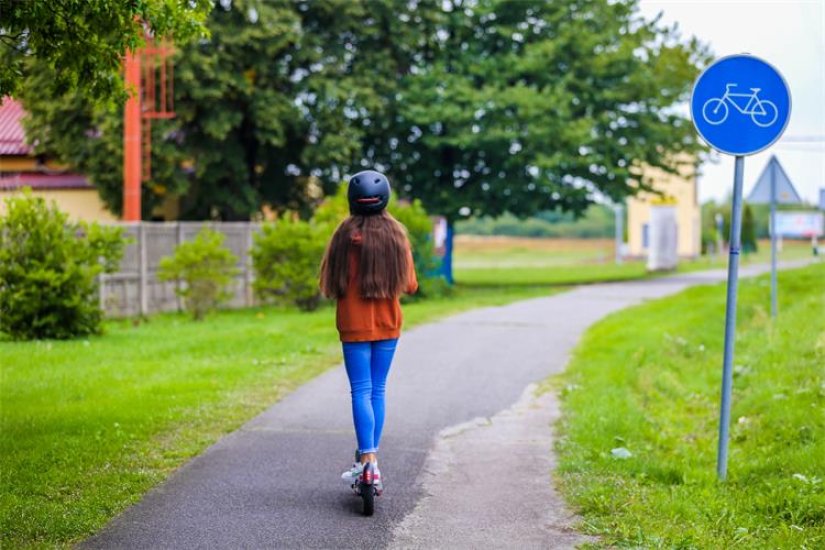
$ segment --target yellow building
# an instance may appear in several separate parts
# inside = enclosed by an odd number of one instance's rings
[[[653,188],[664,194],[642,193],[627,200],[628,247],[626,252],[633,257],[647,257],[649,244],[650,218],[651,207],[658,205],[668,205],[676,207],[677,241],[677,252],[680,257],[689,258],[699,257],[701,250],[701,215],[698,201],[697,170],[695,163],[685,163],[679,170],[679,175],[671,174],[656,168],[646,168],[644,174],[647,180],[652,182]]]
[[[42,157],[34,155],[30,146],[26,143],[23,129],[20,122],[25,113],[20,103],[6,96],[0,103],[0,216],[5,212],[5,198],[21,192],[24,187],[32,188],[32,194],[57,203],[58,207],[73,219],[80,220],[106,222],[116,221],[119,219],[106,209],[97,191],[82,175],[65,171],[58,165]]]

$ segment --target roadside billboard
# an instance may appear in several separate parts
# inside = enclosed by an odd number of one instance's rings
[[[822,212],[802,211],[777,212],[776,225],[776,234],[785,237],[796,237],[801,238],[820,237],[823,235],[825,220]]]

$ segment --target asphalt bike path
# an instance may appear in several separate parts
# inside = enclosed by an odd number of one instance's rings
[[[688,286],[725,281],[724,269],[636,281],[583,286],[557,295],[467,312],[402,333],[388,383],[386,424],[379,457],[386,492],[376,500],[376,514],[368,519],[360,514],[361,502],[339,478],[352,461],[354,442],[348,381],[343,368],[335,368],[309,382],[190,461],[80,547],[93,548],[570,548],[586,540],[573,529],[576,520],[553,487],[552,423],[558,418],[558,401],[552,392],[537,395],[535,384],[562,371],[578,339],[589,326],[611,312],[680,291]],[[741,277],[765,273],[768,265],[741,266]],[[804,266],[808,261],[782,263],[782,267]]]

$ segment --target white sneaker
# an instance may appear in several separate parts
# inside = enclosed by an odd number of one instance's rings
[[[351,469],[346,471],[342,473],[341,478],[349,487],[357,483],[357,480],[363,471],[364,465],[360,463],[354,463]]]
[[[374,486],[378,489],[379,493],[383,490],[383,478],[381,473],[377,465],[378,464],[373,464],[373,482]]]

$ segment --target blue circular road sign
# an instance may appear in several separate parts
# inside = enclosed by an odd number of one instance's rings
[[[749,155],[763,150],[771,145],[782,135],[789,120],[791,105],[790,91],[782,75],[770,64],[753,56],[741,54],[721,58],[706,69],[695,82],[691,99],[691,112],[694,124],[701,137],[712,147],[721,152],[733,155]]]

